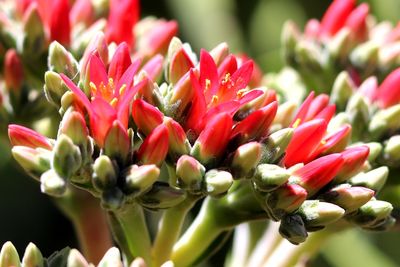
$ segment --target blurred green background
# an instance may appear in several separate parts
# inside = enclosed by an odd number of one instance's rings
[[[143,0],[142,5],[142,16],[151,15],[177,20],[180,27],[180,36],[183,41],[189,43],[197,54],[201,48],[210,49],[219,43],[225,41],[230,45],[232,52],[244,52],[255,59],[264,71],[278,71],[283,65],[280,50],[280,34],[283,23],[289,18],[302,26],[310,18],[320,18],[331,0],[201,0]],[[26,176],[10,157],[8,144],[3,138],[0,142],[0,174],[2,180],[0,187],[0,243],[11,240],[21,254],[30,241],[34,242],[42,251],[45,256],[66,246],[76,247],[77,243],[70,224],[55,207],[48,197],[40,193],[39,185],[32,179]],[[400,266],[400,254],[397,247],[400,242],[400,236],[398,232],[376,234],[357,231],[350,231],[338,235],[326,243],[313,266],[356,267],[360,266],[377,267]],[[369,0],[373,14],[377,16],[379,20],[389,20],[396,23],[400,18],[400,0]],[[217,255],[214,259],[215,266],[221,266],[221,258]]]

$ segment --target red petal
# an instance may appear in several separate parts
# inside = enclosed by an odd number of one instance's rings
[[[146,71],[150,80],[154,81],[158,80],[159,77],[162,72],[163,68],[163,62],[164,58],[162,55],[158,54],[157,54],[148,61],[146,63],[142,68],[143,71]]]
[[[185,128],[186,130],[190,129],[194,129],[197,128],[197,124],[201,121],[207,110],[206,105],[206,101],[203,94],[203,91],[200,85],[197,77],[192,68],[190,71],[190,80],[195,91],[191,107],[185,123]]]
[[[77,98],[77,99],[86,109],[90,116],[93,112],[91,103],[87,97],[80,88],[77,87],[67,76],[62,73],[61,72],[60,76],[66,85],[74,94]]]
[[[231,135],[231,139],[237,135],[241,135],[241,143],[256,139],[257,140],[267,135],[270,126],[276,114],[278,105],[276,101],[266,106],[261,109],[255,111],[248,116],[243,120],[237,124],[233,130]]]
[[[12,146],[24,146],[32,148],[37,148],[39,147],[44,148],[50,150],[52,149],[52,146],[49,141],[46,137],[28,128],[18,125],[14,124],[10,124],[8,127],[8,135]]]
[[[170,61],[169,72],[169,74],[170,82],[174,84],[179,81],[180,78],[185,74],[192,68],[194,67],[194,65],[184,48],[181,48],[175,53]]]
[[[341,154],[344,160],[344,164],[338,175],[345,175],[346,177],[350,177],[355,174],[358,173],[368,158],[369,152],[369,147],[365,145],[361,146],[351,147],[342,152]]]
[[[122,76],[131,64],[132,62],[130,56],[130,50],[127,44],[128,43],[122,42],[117,48],[109,65],[108,72],[108,77],[113,79],[115,83],[119,83],[118,82]]]
[[[107,102],[101,98],[96,98],[92,101],[93,113],[90,117],[90,126],[92,135],[96,142],[100,147],[103,147],[105,138],[107,133],[112,125],[112,124],[117,118],[117,114],[115,109]]]
[[[96,54],[92,54],[90,57],[89,64],[89,77],[90,81],[94,83],[96,86],[98,90],[101,84],[106,85],[108,84],[108,77],[105,65],[102,61]],[[100,93],[99,89],[96,94],[101,94]]]
[[[338,32],[344,25],[348,17],[354,8],[356,0],[334,0],[325,13],[321,21],[321,34],[331,36]]]
[[[238,66],[237,61],[235,56],[231,54],[232,55],[228,55],[219,66],[218,69],[218,76],[222,79],[224,78],[227,73],[232,74],[237,70]]]
[[[286,150],[286,154],[284,160],[284,165],[288,167],[292,166],[298,163],[304,163],[312,152],[318,147],[327,128],[327,122],[321,119],[316,119],[309,121],[302,124],[299,127],[295,128],[293,136]]]
[[[307,164],[298,170],[294,171],[293,175],[300,179],[299,183],[302,187],[306,189],[310,196],[314,195],[318,191],[330,182],[332,181],[342,167],[344,162],[342,155],[338,153],[334,154],[331,154],[317,159]]]
[[[76,0],[72,8],[70,13],[70,17],[71,25],[76,25],[79,23],[83,23],[87,26],[90,26],[94,19],[94,13],[95,11],[91,1],[83,0]]]
[[[202,49],[200,55],[200,73],[199,82],[207,104],[210,102],[212,97],[217,94],[217,91],[219,87],[219,82],[217,68],[216,64],[211,56],[206,50]]]
[[[325,94],[320,94],[312,101],[307,111],[307,113],[304,119],[306,121],[312,119],[319,113],[328,105],[329,101],[329,96]]]
[[[130,88],[133,82],[134,78],[135,75],[140,66],[141,62],[141,60],[139,59],[137,59],[129,66],[118,81],[115,88],[118,89],[117,91],[116,89],[116,95],[118,98],[119,94],[119,90],[122,86],[127,86],[127,88]],[[128,90],[126,90],[125,93],[126,95]],[[125,98],[124,94],[123,97]]]
[[[374,76],[367,78],[360,86],[358,89],[358,90],[362,95],[366,97],[372,102],[374,102],[377,96],[378,90],[378,82],[376,77]]]
[[[70,35],[71,33],[69,17],[69,9],[70,9],[68,0],[54,0],[50,13],[50,19],[49,23],[50,37],[51,41],[55,40],[59,42],[64,45],[70,45]]]
[[[369,11],[369,5],[366,3],[362,3],[354,10],[351,13],[348,17],[345,23],[345,26],[349,28],[351,32],[356,38],[357,40],[361,41],[367,38],[367,28],[366,21]]]
[[[168,152],[169,144],[169,137],[168,130],[166,126],[162,124],[156,127],[144,141],[140,147],[137,155],[139,160],[143,164],[154,164],[160,166],[164,160]]]
[[[397,68],[397,69],[390,73],[385,79],[380,86],[378,90],[377,99],[378,105],[382,108],[386,108],[390,106],[394,105],[400,102],[400,68]]]
[[[151,131],[159,125],[163,123],[164,114],[155,107],[151,105],[140,99],[138,99],[133,102],[132,109],[132,115],[135,123],[138,128],[146,135],[150,134]]]
[[[312,91],[304,101],[298,110],[290,126],[291,128],[296,122],[296,124],[300,122],[301,123],[305,121],[306,119],[309,108],[313,101],[315,93]]]

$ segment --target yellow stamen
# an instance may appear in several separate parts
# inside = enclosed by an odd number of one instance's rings
[[[238,98],[241,98],[247,91],[248,93],[248,89],[245,88],[243,89],[238,90],[237,95]]]
[[[115,108],[118,102],[118,99],[114,97],[110,102],[110,105]]]
[[[321,142],[321,145],[324,145],[328,142],[325,140],[321,140],[320,144]]]
[[[92,82],[90,82],[89,85],[90,89],[92,94],[96,94],[97,93],[97,89],[96,85]]]
[[[210,104],[212,105],[217,103],[219,98],[217,95],[213,95],[212,100],[211,98],[211,103]]]
[[[301,120],[299,117],[298,120],[297,118],[295,122],[294,122],[292,127],[295,128],[296,128],[300,125],[301,121]]]
[[[108,81],[108,87],[111,89],[115,88],[114,87],[114,83],[112,78],[109,78]]]
[[[208,79],[206,79],[205,82],[205,86],[206,88],[204,89],[208,90],[211,86],[211,81]]]
[[[230,73],[226,73],[224,79],[222,83],[227,83],[230,79],[231,76]]]
[[[119,90],[119,95],[123,95],[123,94],[126,90],[127,87],[124,83],[124,86],[123,84]]]

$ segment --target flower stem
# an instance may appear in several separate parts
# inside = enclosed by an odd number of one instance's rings
[[[109,212],[109,219],[113,235],[120,246],[128,262],[131,262],[135,257],[139,257],[143,258],[147,265],[150,266],[151,260],[151,243],[148,230],[143,213],[143,210],[140,206],[136,205],[135,206],[131,206],[121,211],[113,212]]]
[[[189,195],[183,202],[176,206],[166,210],[163,214],[161,220],[159,224],[158,231],[154,243],[152,253],[153,262],[154,266],[161,266],[165,262],[169,260],[172,252],[173,246],[179,237],[185,219],[187,214],[196,202],[200,197],[200,196]]]
[[[99,201],[87,193],[82,191],[70,190],[64,197],[55,199],[57,205],[72,222],[75,229],[80,246],[80,248],[87,259],[92,263],[97,264],[112,245],[111,234],[109,230],[106,217],[104,212],[99,205]]]
[[[267,259],[262,266],[265,267],[273,266],[276,267],[289,267],[296,266],[299,262],[303,260],[307,260],[313,256],[318,251],[322,244],[324,242],[334,233],[326,229],[320,231],[312,233],[305,242],[299,245],[293,245],[288,241],[282,238],[282,240],[273,252]]]

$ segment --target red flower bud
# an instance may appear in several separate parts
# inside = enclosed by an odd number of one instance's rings
[[[133,102],[132,111],[132,115],[135,123],[138,128],[146,135],[150,134],[158,125],[162,124],[164,115],[155,107],[151,105],[140,99],[138,99]]]
[[[325,13],[321,21],[321,30],[320,34],[330,36],[335,35],[344,25],[348,17],[353,10],[355,6],[355,0],[334,0]]]
[[[392,72],[387,76],[379,87],[377,95],[377,102],[380,108],[386,108],[396,104],[400,102],[400,68],[398,68]]]
[[[8,49],[5,55],[4,64],[4,76],[5,82],[7,89],[12,90],[19,91],[22,85],[22,84],[24,77],[23,65],[15,49]]]
[[[365,146],[361,146],[351,147],[343,151],[341,154],[343,158],[344,162],[344,164],[337,176],[338,176],[335,181],[340,182],[344,181],[358,173],[362,168],[364,164],[368,158],[369,152],[369,147],[364,145]]]
[[[39,147],[44,148],[50,150],[52,149],[52,145],[49,141],[49,139],[42,135],[28,128],[19,125],[11,124],[8,127],[8,133],[10,141],[13,146],[24,146],[32,148],[37,148]]]
[[[169,142],[169,136],[167,127],[165,125],[161,124],[154,129],[146,138],[143,143],[140,147],[137,154],[138,160],[143,164],[154,164],[160,167],[168,152]]]

